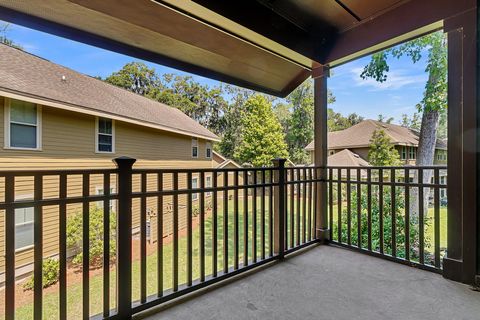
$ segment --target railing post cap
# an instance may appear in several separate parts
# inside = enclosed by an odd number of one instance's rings
[[[133,166],[133,165],[136,161],[136,159],[134,158],[129,157],[125,156],[121,156],[116,158],[115,157],[112,161],[118,166],[116,167],[129,166]]]
[[[272,160],[274,164],[279,164],[277,165],[284,164],[285,164],[287,160],[286,158],[276,158]]]

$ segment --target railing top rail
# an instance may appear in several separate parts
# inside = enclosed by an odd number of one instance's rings
[[[378,169],[387,170],[407,170],[405,169],[414,170],[444,170],[448,169],[448,167],[443,165],[434,165],[430,166],[369,166],[365,167],[351,166],[327,166],[323,168],[330,169],[342,169],[363,170],[380,170]]]
[[[35,170],[8,170],[0,171],[0,177],[13,176],[31,176],[40,175],[45,176],[62,175],[66,174],[67,175],[71,175],[94,174],[113,174],[118,173],[118,169],[112,168],[108,168],[104,169],[71,169],[49,170],[41,170],[43,169]]]

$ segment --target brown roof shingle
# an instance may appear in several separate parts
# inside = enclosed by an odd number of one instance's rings
[[[138,124],[157,128],[163,130],[191,136],[199,137],[211,140],[218,140],[217,136],[201,125],[177,109],[133,93],[41,58],[14,48],[4,45],[0,45],[0,92],[14,93],[20,95],[38,99],[48,105],[49,102],[76,108],[81,112],[96,111],[106,115],[118,116],[125,121],[134,121]]]
[[[345,149],[341,151],[329,156],[327,160],[328,166],[357,167],[365,167],[369,166],[369,163],[358,155],[354,153],[348,149]]]
[[[340,131],[330,132],[328,134],[328,149],[362,148],[370,146],[370,140],[375,130],[379,129],[383,129],[390,138],[393,144],[397,145],[418,146],[419,138],[419,133],[412,129],[393,124],[389,124],[373,120],[365,120],[349,128]],[[437,140],[437,149],[446,149],[446,145],[442,140]],[[314,144],[313,141],[306,147],[306,150],[314,150]]]

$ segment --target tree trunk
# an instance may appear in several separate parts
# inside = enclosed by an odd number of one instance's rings
[[[419,145],[417,150],[416,165],[419,166],[429,166],[433,165],[436,145],[436,140],[439,118],[439,113],[436,109],[431,111],[425,111],[422,116],[422,121],[419,139]],[[410,202],[410,213],[412,217],[418,217],[419,209],[418,188],[412,188],[410,193],[411,197]],[[423,173],[423,181],[420,183],[430,183],[433,175],[433,170],[425,170]],[[428,201],[430,192],[429,188],[424,188],[424,206],[425,212],[428,208]],[[414,182],[418,182],[418,172],[415,170]]]

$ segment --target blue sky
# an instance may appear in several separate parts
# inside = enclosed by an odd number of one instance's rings
[[[369,61],[368,56],[335,68],[329,81],[329,88],[336,97],[336,102],[331,106],[335,111],[344,114],[355,112],[360,115],[369,118],[376,119],[379,113],[387,117],[394,117],[397,124],[401,119],[402,114],[413,114],[416,110],[415,105],[421,101],[427,75],[424,70],[426,62],[424,58],[414,65],[408,58],[396,59],[389,59],[390,71],[388,79],[385,83],[379,83],[373,80],[363,80],[359,76],[363,68]],[[119,69],[126,63],[137,59],[47,34],[12,24],[7,36],[20,45],[27,51],[80,72],[93,76],[100,76],[104,77]],[[185,74],[187,73],[156,64],[145,62],[161,73],[170,73]],[[217,81],[193,75],[197,81],[212,86],[220,83]]]

